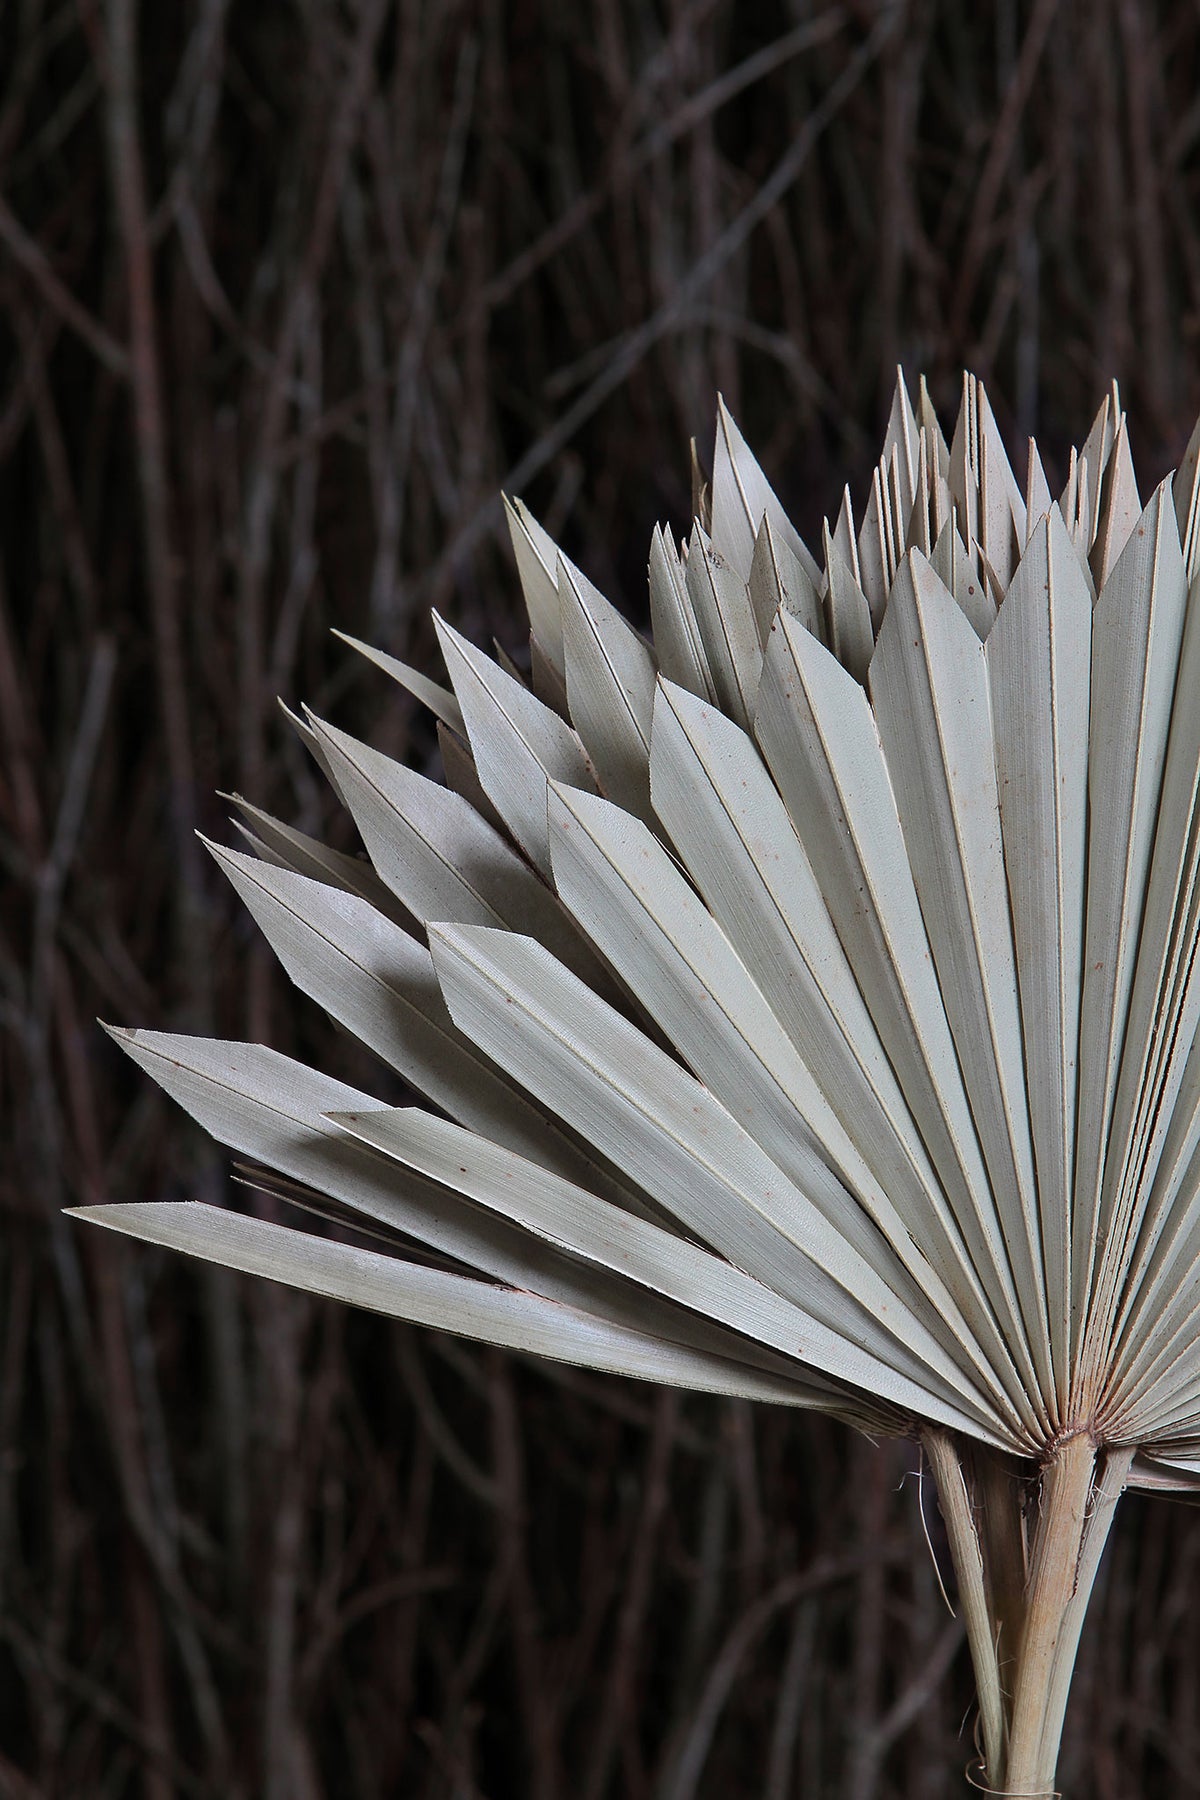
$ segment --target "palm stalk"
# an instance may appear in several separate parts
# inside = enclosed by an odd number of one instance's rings
[[[375,1250],[206,1205],[157,1203],[80,1208],[80,1217],[241,1270],[495,1344],[683,1387],[826,1411],[868,1432],[919,1436],[939,1491],[980,1695],[977,1786],[1015,1796],[1050,1796],[1083,1616],[1121,1491],[1200,1489],[1200,976],[1200,605],[1197,588],[1197,431],[1180,472],[1141,504],[1115,386],[1054,498],[1033,442],[1017,480],[981,386],[969,376],[949,444],[922,387],[916,408],[899,378],[882,457],[859,523],[848,494],[814,558],[721,407],[713,467],[686,544],[657,529],[649,561],[652,647],[515,504],[509,520],[531,626],[531,679],[491,660],[438,620],[450,687],[357,645],[438,716],[448,786],[433,783],[311,715],[296,725],[354,819],[370,861],[338,854],[239,800],[244,852],[210,846],[296,983],[432,1104],[395,1109],[263,1048],[136,1031],[114,1033],[135,1060],[281,1194],[383,1239]]]

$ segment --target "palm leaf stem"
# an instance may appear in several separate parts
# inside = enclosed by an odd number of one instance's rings
[[[970,1774],[977,1787],[1012,1800],[1051,1800],[1067,1700],[1083,1622],[1106,1539],[1133,1460],[1130,1449],[1101,1450],[1089,1432],[1080,1429],[1060,1438],[1043,1460],[1034,1486],[1016,1466],[944,1429],[926,1429],[922,1440],[935,1478],[958,1585],[979,1696],[982,1761]]]

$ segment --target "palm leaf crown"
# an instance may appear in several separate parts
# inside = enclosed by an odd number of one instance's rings
[[[922,386],[915,411],[901,378],[860,526],[848,494],[813,557],[722,406],[711,482],[685,546],[656,529],[649,561],[652,649],[517,504],[508,515],[532,631],[530,683],[437,621],[450,689],[375,651],[364,651],[438,715],[448,785],[438,785],[312,716],[298,727],[355,821],[371,862],[337,853],[239,800],[246,853],[210,846],[295,982],[433,1104],[395,1109],[265,1048],[140,1031],[116,1033],[131,1055],[222,1143],[418,1255],[376,1252],[199,1203],[84,1208],[98,1223],[357,1304],[511,1347],[663,1382],[826,1410],[873,1432],[939,1427],[1022,1457],[1043,1456],[1073,1430],[1134,1453],[1131,1483],[1200,1488],[1200,971],[1200,630],[1196,452],[1141,505],[1115,387],[1055,500],[1032,441],[1023,481],[1015,478],[982,387],[969,376],[949,447]]]

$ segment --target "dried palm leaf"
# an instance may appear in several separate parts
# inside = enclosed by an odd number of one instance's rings
[[[1141,505],[1115,388],[1054,502],[1035,444],[1017,481],[981,384],[969,376],[949,446],[922,387],[915,410],[901,378],[858,533],[848,492],[817,564],[721,405],[712,482],[685,548],[657,529],[649,556],[653,650],[517,504],[508,515],[533,634],[534,688],[437,621],[451,688],[368,650],[439,721],[459,792],[433,784],[320,721],[297,723],[358,825],[371,864],[333,853],[239,801],[250,855],[212,848],[295,982],[439,1110],[391,1108],[263,1049],[133,1031],[116,1034],[135,1059],[229,1148],[410,1253],[364,1249],[201,1204],[80,1208],[80,1217],[226,1265],[496,1344],[654,1381],[828,1411],[869,1432],[918,1434],[939,1485],[979,1687],[983,1785],[1020,1796],[1050,1795],[1075,1650],[1098,1560],[1123,1487],[1200,1494],[1200,632],[1197,456]]]

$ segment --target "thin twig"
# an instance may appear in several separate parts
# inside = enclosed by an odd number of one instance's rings
[[[90,349],[102,364],[113,374],[123,378],[130,375],[132,367],[130,355],[69,291],[55,273],[41,247],[21,226],[4,199],[0,195],[0,239],[16,262],[32,280],[45,302]]]

